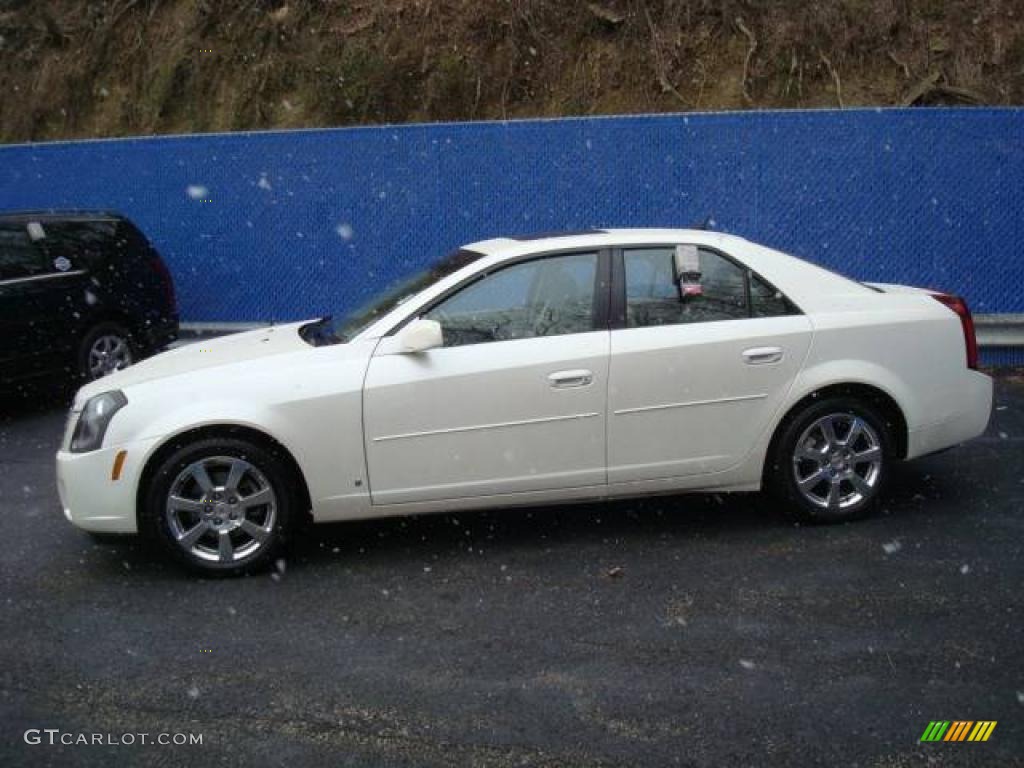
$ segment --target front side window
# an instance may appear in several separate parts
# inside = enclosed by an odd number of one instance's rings
[[[446,347],[586,332],[593,329],[594,300],[598,258],[596,252],[542,258],[510,266],[486,276],[447,298],[423,316],[439,322],[442,328]]]
[[[743,267],[718,253],[707,249],[688,246],[662,247],[624,250],[623,254],[626,285],[626,328],[716,321],[791,314],[794,308],[780,293]]]
[[[47,269],[43,255],[31,240],[24,224],[0,224],[0,280],[16,279],[36,276],[46,273]]]

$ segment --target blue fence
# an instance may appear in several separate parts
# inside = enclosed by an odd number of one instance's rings
[[[287,320],[339,312],[358,304],[387,283],[465,242],[501,234],[596,226],[686,226],[712,215],[718,228],[754,239],[863,279],[951,288],[964,293],[976,312],[1024,312],[1024,217],[1020,214],[1024,180],[1024,109],[918,109],[729,113],[444,124],[94,141],[0,147],[0,209],[67,207],[116,209],[135,219],[164,255],[176,280],[183,319],[195,321]]]

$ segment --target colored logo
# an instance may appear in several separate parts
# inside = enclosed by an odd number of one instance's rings
[[[998,721],[931,721],[926,728],[920,739],[921,742],[929,742],[946,741],[953,742],[972,741],[976,742],[988,741]]]

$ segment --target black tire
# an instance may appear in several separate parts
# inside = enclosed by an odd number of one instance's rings
[[[814,402],[788,417],[780,427],[769,453],[765,476],[767,486],[794,517],[805,522],[836,523],[858,519],[870,513],[884,491],[896,454],[892,426],[877,406],[854,397],[834,396]],[[843,450],[844,424],[853,430],[853,418],[862,423],[852,446]],[[837,439],[832,450],[820,450],[827,445],[825,432],[816,425],[832,417],[831,428]],[[858,461],[858,456],[876,456],[868,447],[873,441],[878,449],[877,468],[869,461]],[[804,491],[799,485],[798,477],[805,481]],[[851,469],[861,480],[851,479]],[[821,458],[802,458],[809,453]],[[833,483],[839,490],[832,492]],[[802,451],[797,459],[798,446]],[[804,446],[797,445],[803,438]]]
[[[204,439],[183,445],[161,461],[143,491],[139,522],[142,533],[154,540],[173,557],[195,571],[207,574],[241,574],[263,569],[279,555],[291,532],[299,505],[296,499],[297,482],[290,465],[277,452],[241,438],[218,437]],[[255,474],[246,473],[244,482],[264,481],[273,493],[273,518],[264,517],[256,521],[266,535],[257,549],[243,556],[244,546],[234,550],[235,560],[210,560],[212,547],[225,534],[213,527],[215,523],[229,525],[226,515],[208,510],[229,510],[228,504],[234,497],[224,490],[224,477],[218,466],[222,458],[238,459],[255,469]],[[183,472],[198,462],[206,462],[213,490],[200,495],[203,512],[168,511],[168,503],[172,486],[179,482],[191,483],[192,494],[186,496],[190,501],[200,491],[191,474],[181,481]],[[177,536],[192,529],[191,522],[204,522],[209,528],[190,551],[178,542]],[[245,531],[234,528],[228,532],[229,541],[245,538]],[[256,508],[255,515],[270,515],[270,504]],[[238,525],[245,525],[249,510],[242,510]],[[179,485],[175,495],[185,495],[184,487]],[[182,522],[185,514],[194,515],[188,523]],[[240,503],[245,499],[242,493],[237,493]],[[222,498],[212,502],[219,492]],[[178,525],[178,534],[171,529]]]
[[[94,346],[102,340],[107,339],[119,339],[127,353],[127,364],[121,367],[127,367],[135,362],[139,357],[139,351],[133,340],[129,331],[124,326],[114,322],[103,322],[90,329],[83,338],[79,346],[76,362],[78,376],[85,381],[91,381],[101,377],[106,374],[96,372],[91,364],[91,357]]]

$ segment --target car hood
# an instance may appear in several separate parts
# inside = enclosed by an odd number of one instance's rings
[[[110,390],[121,389],[156,379],[171,377],[196,371],[269,357],[302,349],[312,349],[299,335],[298,330],[309,321],[269,327],[187,344],[144,360],[126,369],[82,386],[75,398],[74,408],[79,410],[90,397]]]

